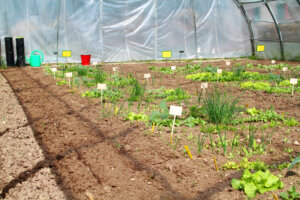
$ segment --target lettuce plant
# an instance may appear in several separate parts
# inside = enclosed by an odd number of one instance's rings
[[[283,188],[284,186],[282,181],[276,176],[272,174],[271,174],[269,170],[263,171],[260,170],[255,172],[256,173],[252,173],[247,169],[245,169],[243,173],[242,178],[241,180],[236,179],[232,179],[231,184],[234,189],[240,190],[244,190],[245,194],[250,198],[252,198],[256,197],[257,192],[258,193],[262,194],[268,191],[272,191]]]

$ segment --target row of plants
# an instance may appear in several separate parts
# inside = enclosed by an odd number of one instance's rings
[[[183,115],[176,118],[175,122],[175,126],[193,127],[199,126],[199,134],[194,135],[192,132],[186,139],[196,146],[197,154],[201,155],[203,149],[211,150],[213,154],[222,154],[228,158],[241,157],[250,157],[254,155],[267,153],[267,148],[271,141],[275,130],[280,124],[283,126],[294,126],[298,125],[298,121],[277,113],[271,108],[267,110],[260,110],[256,108],[248,108],[238,105],[240,99],[215,89],[203,95],[201,90],[197,91],[196,104],[191,104],[193,97],[181,88],[169,89],[161,88],[150,90],[131,75],[117,74],[109,74],[100,69],[91,69],[83,70],[79,67],[76,67],[59,70],[55,75],[67,84],[69,82],[64,79],[65,73],[70,71],[74,72],[71,86],[84,86],[92,88],[80,94],[84,97],[93,98],[100,98],[101,92],[94,88],[98,83],[106,83],[108,87],[103,93],[103,99],[108,102],[103,104],[102,117],[122,116],[124,120],[134,121],[138,124],[144,122],[146,127],[155,126],[161,130],[168,129],[172,127],[173,120],[169,113],[169,105],[174,103],[184,105],[184,111]],[[235,188],[244,190],[249,197],[253,197],[258,193],[281,187],[281,182],[279,181],[265,170],[258,173],[244,172],[246,178],[234,181]],[[239,77],[248,76],[256,77],[263,76],[268,80],[271,76],[254,73],[245,73],[242,69],[237,72],[231,72],[229,73],[244,74]],[[182,139],[179,135],[174,137],[174,142],[171,146],[174,150]],[[256,177],[261,176],[261,181],[254,184],[252,176]],[[132,108],[134,102],[137,102],[138,112],[134,112]],[[267,128],[273,128],[272,132],[265,132],[264,125],[268,124]],[[252,124],[258,122],[262,123],[261,128]],[[46,69],[47,72],[53,75],[50,69]],[[206,70],[215,71],[214,67]],[[121,100],[124,104],[117,105]],[[78,78],[79,85],[75,84]],[[129,105],[125,109],[125,103]],[[90,84],[86,86],[85,81]],[[213,74],[214,72],[204,72]],[[100,77],[97,81],[95,77]],[[149,106],[149,102],[154,104]],[[268,177],[272,177],[270,181]],[[252,189],[247,185],[251,185]],[[271,184],[265,184],[271,182]]]
[[[285,81],[281,81],[277,86],[273,86],[268,82],[257,82],[249,81],[241,83],[240,86],[243,89],[259,90],[264,91],[268,93],[292,93],[292,89],[293,90],[297,92],[300,92],[300,86],[299,82],[296,86],[292,86],[288,80],[283,80]]]

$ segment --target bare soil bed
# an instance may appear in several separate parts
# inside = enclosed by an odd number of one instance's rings
[[[99,102],[84,98],[78,94],[70,91],[70,86],[57,86],[53,78],[45,74],[42,68],[14,68],[1,71],[15,93],[27,116],[37,141],[42,148],[47,163],[43,167],[50,167],[56,178],[56,181],[69,199],[88,199],[92,196],[96,199],[158,199],[162,200],[175,199],[245,199],[244,193],[231,188],[230,182],[232,178],[240,178],[242,172],[231,170],[225,171],[221,170],[216,171],[211,150],[204,149],[201,156],[196,156],[196,149],[191,146],[191,151],[194,156],[193,160],[183,153],[183,145],[190,143],[186,139],[180,140],[176,149],[168,145],[170,130],[166,128],[156,129],[151,134],[151,127],[144,124],[137,125],[123,120],[122,116],[112,116],[104,119],[101,115],[103,107]],[[268,94],[260,91],[243,91],[237,87],[232,87],[222,83],[215,83],[216,87],[232,94],[241,96],[239,104],[264,109],[274,106],[274,110],[280,113],[284,112],[290,117],[300,121],[300,112],[299,93],[293,96]],[[289,162],[291,156],[295,157],[300,151],[300,147],[294,143],[300,136],[300,125],[291,128],[283,127],[278,127],[275,131],[272,142],[268,147],[274,150],[266,154],[254,156],[253,160],[259,159],[269,164]],[[175,88],[180,86],[191,94],[195,93],[195,82],[186,79],[182,76],[162,75],[157,72],[151,72],[152,76],[163,76],[158,84],[167,88]],[[133,73],[135,77],[142,80],[144,74],[150,72],[147,68],[151,65],[162,66],[170,66],[174,63],[146,63],[142,64],[117,64],[123,73]],[[285,190],[299,181],[299,169],[295,168],[292,175],[281,178],[285,185]],[[191,132],[200,133],[198,128],[178,128],[175,133],[185,139]],[[215,154],[217,162],[220,166],[229,160],[221,154]],[[221,61],[205,62],[203,66],[210,64],[217,65],[226,68],[225,62]],[[257,196],[257,199],[273,199],[271,193]],[[109,72],[114,65],[107,64],[102,67]],[[288,153],[282,150],[288,148],[293,148],[294,152]],[[292,142],[282,143],[283,135]],[[175,63],[178,66],[183,66],[187,63]],[[250,61],[262,63],[270,61]],[[287,170],[278,173],[285,175]],[[250,62],[247,60],[243,60],[239,63]],[[284,190],[277,190],[277,195]],[[289,63],[295,66],[300,63]],[[284,134],[288,131],[288,135]]]

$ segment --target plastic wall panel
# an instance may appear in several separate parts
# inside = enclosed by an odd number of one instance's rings
[[[101,57],[100,16],[100,1],[80,0],[62,0],[60,5],[59,32],[59,62],[70,61],[75,61],[80,62],[80,54],[91,54],[95,57]],[[62,50],[72,50],[72,58],[61,58],[61,54]]]
[[[23,36],[25,40],[25,52],[28,57],[31,51],[37,49],[43,51],[45,55],[45,62],[55,62],[57,57],[55,53],[58,47],[58,62],[80,62],[80,54],[92,54],[92,61],[116,61],[161,59],[161,52],[170,49],[173,53],[172,59],[182,58],[211,57],[226,57],[250,55],[251,51],[248,28],[239,8],[230,0],[120,0],[10,0],[0,0],[0,15],[0,37],[9,36]],[[72,57],[67,59],[61,57],[61,50],[72,50]],[[184,54],[178,55],[183,50]]]
[[[254,21],[252,23],[254,34],[254,39],[258,40],[275,41],[279,41],[278,33],[277,33],[275,24],[270,22]]]
[[[246,22],[237,6],[230,0],[209,0],[205,1],[196,1],[195,12],[196,12],[197,32],[197,49],[198,57],[210,58],[219,57],[235,57],[245,55],[251,55],[250,34]]]
[[[279,24],[280,31],[282,35],[282,38],[284,42],[300,42],[300,7],[298,3],[296,1],[292,0],[287,0],[289,1],[282,1],[270,2],[270,5],[271,9],[275,16]],[[286,50],[289,51],[289,49]]]
[[[280,44],[277,42],[258,41],[255,41],[255,46],[260,45],[264,45],[265,47],[265,51],[261,52],[256,52],[256,56],[259,58],[266,59],[272,59],[279,60],[281,58],[281,54],[279,50],[280,48]]]
[[[289,60],[293,60],[300,61],[300,43],[288,42],[284,42],[284,47],[285,51],[284,53],[285,59]]]
[[[184,51],[184,58],[195,58],[195,53],[196,49],[195,46],[194,29],[193,16],[192,5],[192,1],[173,0],[171,4],[169,0],[162,0],[157,2],[157,44],[158,42],[157,58],[161,58],[161,51],[172,51],[172,58],[179,59],[179,51]]]
[[[27,29],[25,37],[25,44],[28,48],[27,49],[26,55],[28,55],[34,50],[41,50],[45,56],[45,62],[53,62],[55,57],[54,51],[55,53],[57,50],[57,21],[58,9],[57,11],[58,4],[57,0],[51,1],[53,2],[48,1],[44,2],[45,1],[33,0],[27,0],[25,5],[26,11]],[[25,29],[19,27],[18,34],[23,33]],[[13,35],[17,36],[16,34]]]
[[[154,55],[154,48],[155,44],[154,37],[154,5],[153,1],[133,0],[129,1],[119,0],[105,0],[103,3],[103,32],[104,50],[103,61],[113,61],[136,60],[140,60],[153,59]]]

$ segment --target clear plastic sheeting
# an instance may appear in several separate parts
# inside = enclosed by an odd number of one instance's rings
[[[106,62],[142,60],[162,60],[162,51],[172,51],[172,57],[167,59],[186,59],[232,57],[248,56],[254,54],[264,58],[281,58],[284,54],[287,59],[294,59],[299,57],[297,48],[300,42],[300,4],[295,0],[260,1],[254,0],[45,0],[41,1],[35,0],[0,0],[0,37],[25,37],[25,52],[28,57],[33,50],[41,50],[45,55],[45,62],[80,62],[80,54],[92,54],[92,61]],[[252,51],[257,44],[266,44],[265,52]],[[63,50],[72,50],[72,58],[65,58],[61,56]]]
[[[206,57],[235,57],[251,55],[251,49],[246,22],[237,6],[230,0],[203,0],[199,1],[193,0],[126,0],[45,0],[41,1],[33,0],[0,0],[0,34],[1,38],[8,36],[16,37],[21,36],[25,38],[25,52],[28,57],[33,50],[41,50],[45,55],[45,62],[80,62],[80,54],[92,54],[92,61],[101,61],[101,62],[162,59],[162,51],[172,51],[172,59],[188,59]],[[62,50],[72,50],[72,58],[66,58],[61,57]]]

